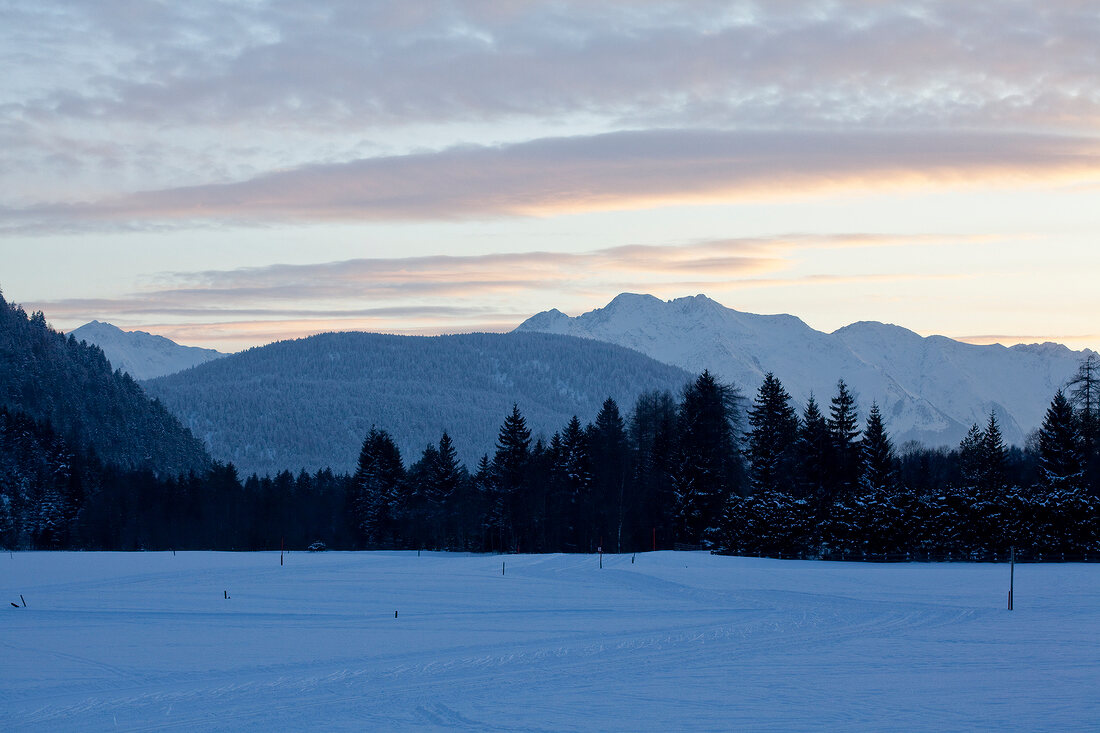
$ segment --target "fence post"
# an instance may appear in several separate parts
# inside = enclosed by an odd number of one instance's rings
[[[1010,586],[1008,598],[1008,610],[1013,610],[1014,577],[1014,545],[1010,549]]]

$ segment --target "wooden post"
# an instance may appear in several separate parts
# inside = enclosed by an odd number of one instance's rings
[[[1013,610],[1014,579],[1014,545],[1010,549],[1010,587],[1008,597],[1008,610]]]
[[[283,566],[284,562],[283,559],[285,548],[285,538],[281,538],[280,557],[280,566]]]
[[[502,577],[505,573],[505,568],[506,562],[504,561],[502,561]]]

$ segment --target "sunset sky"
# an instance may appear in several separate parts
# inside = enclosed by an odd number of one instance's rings
[[[792,314],[827,332],[856,320],[877,320],[980,343],[1055,341],[1100,349],[1100,5],[1093,0],[965,2],[648,2],[401,2],[68,2],[0,0],[0,286],[6,299],[36,310],[63,331],[97,319],[224,351],[330,330],[432,333],[510,329],[533,313],[555,307],[575,316],[629,290],[670,298],[703,293],[739,311]]]

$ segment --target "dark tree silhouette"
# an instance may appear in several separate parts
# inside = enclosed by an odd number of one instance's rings
[[[793,489],[799,422],[790,396],[784,389],[779,379],[769,372],[765,376],[753,404],[747,412],[748,432],[746,438],[750,480],[753,491],[778,490],[789,492]]]
[[[877,403],[872,403],[861,444],[862,462],[860,485],[866,491],[887,491],[895,486],[897,474],[897,461],[893,446],[886,432],[884,423]]]
[[[858,485],[861,462],[861,453],[858,438],[860,433],[856,402],[843,379],[837,382],[837,393],[831,401],[828,425],[833,450],[832,493],[851,493]]]
[[[1060,489],[1079,486],[1084,478],[1084,472],[1082,456],[1082,441],[1078,426],[1079,419],[1062,390],[1058,390],[1047,411],[1039,433],[1039,457],[1040,475],[1043,483],[1047,488]]]

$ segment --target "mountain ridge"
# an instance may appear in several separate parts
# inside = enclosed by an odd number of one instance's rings
[[[226,355],[212,349],[180,345],[166,337],[142,331],[126,331],[112,324],[93,320],[69,332],[77,341],[84,341],[100,347],[114,368],[123,370],[137,380],[144,380],[168,375]]]
[[[761,315],[737,311],[701,294],[664,301],[651,295],[622,293],[604,306],[572,318],[556,309],[536,314],[515,329],[586,337],[627,346],[663,362],[697,372],[707,369],[734,383],[751,399],[765,372],[773,371],[800,405],[812,394],[822,403],[833,396],[837,379],[844,379],[859,398],[863,415],[875,400],[887,418],[897,443],[915,439],[932,445],[957,443],[972,423],[983,424],[990,410],[996,410],[1007,441],[1023,445],[1029,432],[1038,427],[1052,394],[1070,378],[1084,354],[1059,344],[1004,345],[971,345],[938,335],[924,337],[900,325],[861,320],[828,333],[814,329],[799,318],[788,314]]]

